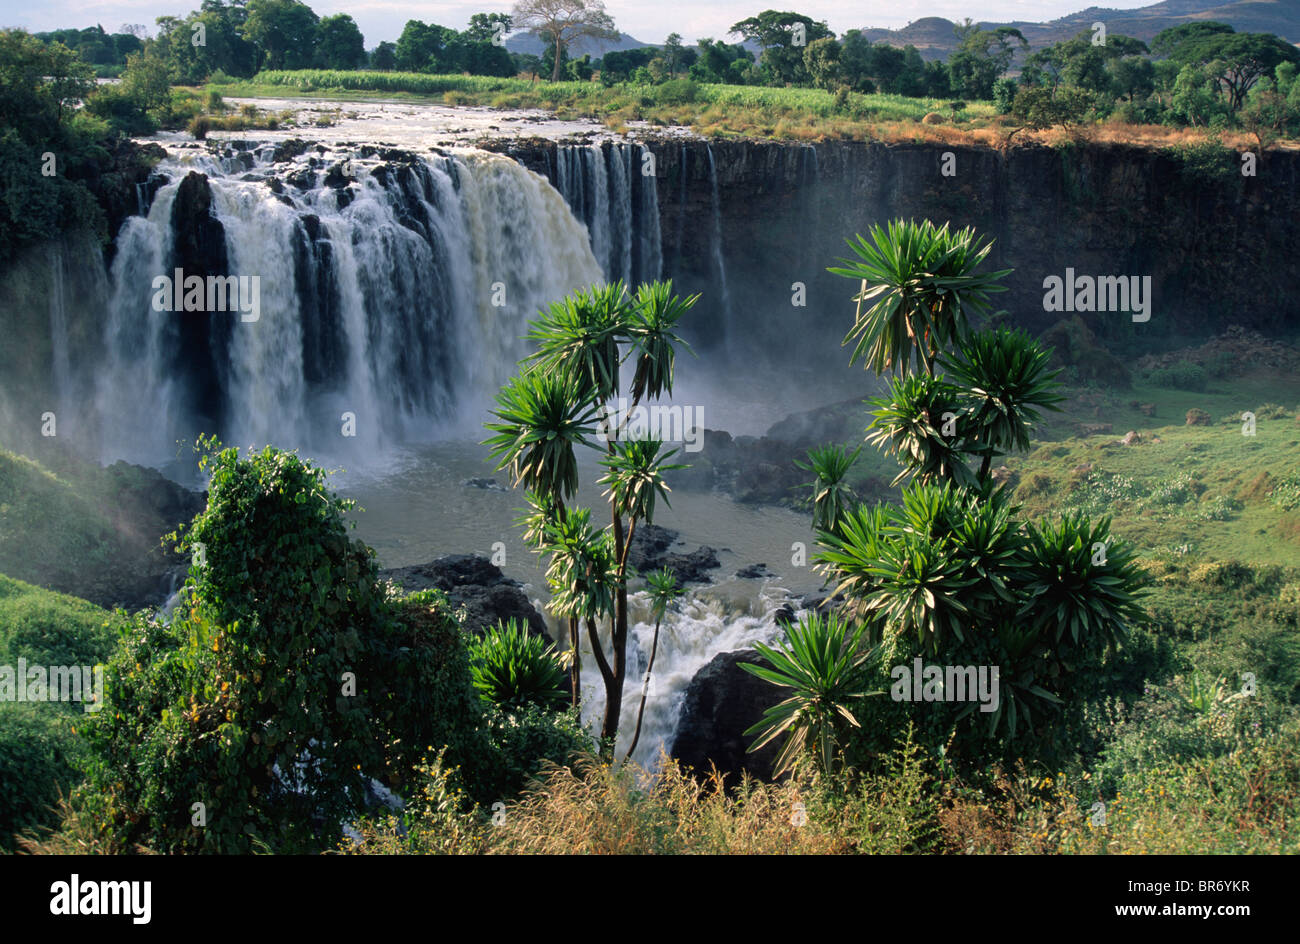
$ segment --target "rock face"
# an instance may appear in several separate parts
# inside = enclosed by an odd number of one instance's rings
[[[177,323],[177,337],[172,353],[175,376],[185,378],[191,414],[199,418],[198,429],[222,429],[222,387],[219,377],[222,365],[228,363],[226,349],[230,341],[232,320],[227,313],[212,313],[200,310],[172,313]],[[179,184],[172,207],[172,231],[176,234],[169,273],[180,268],[186,279],[228,275],[229,269],[224,227],[212,211],[212,195],[207,176],[191,171]]]
[[[462,628],[480,634],[499,622],[513,618],[527,626],[530,634],[548,637],[543,617],[529,601],[518,582],[507,577],[487,558],[476,555],[453,555],[440,558],[429,563],[380,571],[380,577],[391,579],[410,592],[433,588],[446,592],[454,605],[465,608],[467,616]]]
[[[837,350],[852,312],[850,283],[824,270],[846,254],[844,239],[882,220],[901,218],[950,220],[954,229],[972,225],[996,242],[988,265],[1012,270],[998,304],[1009,308],[1014,322],[1041,333],[1062,316],[1043,310],[1043,278],[1073,268],[1077,274],[1151,276],[1154,301],[1151,324],[1173,335],[1193,336],[1222,330],[1222,311],[1232,311],[1245,329],[1284,334],[1300,288],[1300,257],[1280,248],[1300,243],[1300,153],[1272,148],[1260,155],[1256,178],[1241,177],[1235,152],[1224,150],[1221,177],[1208,181],[1176,155],[1158,148],[1085,141],[1064,149],[1028,143],[1003,149],[942,143],[707,141],[664,135],[640,138],[655,155],[664,276],[686,291],[706,291],[691,319],[721,340],[746,342],[756,351],[780,351],[782,363],[804,363]],[[556,180],[555,142],[521,138],[496,146],[531,169]],[[787,292],[795,277],[807,285],[796,337],[788,320],[754,316],[771,310],[773,294]],[[725,304],[717,287],[714,182],[731,299]],[[1084,316],[1101,338],[1113,337],[1122,313],[1097,313]],[[942,178],[939,167],[945,151],[956,155],[957,176]]]
[[[633,568],[644,574],[659,569],[666,568],[675,574],[679,585],[690,583],[708,583],[712,580],[707,571],[721,567],[715,549],[706,545],[689,552],[674,552],[669,550],[678,538],[678,533],[655,525],[643,525],[638,527],[633,537],[628,559]]]
[[[753,650],[738,650],[719,654],[697,672],[689,684],[671,750],[670,755],[700,775],[708,775],[711,762],[724,776],[728,786],[737,785],[743,771],[760,780],[770,781],[775,760],[782,742],[780,737],[754,754],[746,751],[755,738],[742,733],[761,719],[765,710],[787,697],[786,690],[760,679],[741,668],[742,663],[763,664],[761,656]]]

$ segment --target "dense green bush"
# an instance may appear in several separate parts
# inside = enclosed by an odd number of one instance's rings
[[[475,685],[485,702],[507,709],[517,709],[532,704],[551,709],[561,708],[570,697],[566,689],[566,675],[558,655],[549,640],[528,633],[526,626],[511,618],[507,623],[497,625],[471,643],[471,664]]]
[[[480,719],[462,639],[446,608],[394,606],[377,578],[373,550],[347,537],[343,515],[351,505],[325,489],[324,474],[292,454],[269,448],[242,460],[235,449],[209,450],[201,465],[210,474],[208,506],[180,536],[180,547],[196,556],[171,623],[141,615],[127,629],[106,676],[109,706],[88,729],[98,757],[85,796],[114,842],[126,846],[139,842],[164,851],[248,851],[263,844],[275,850],[313,849],[333,843],[345,818],[359,811],[371,776],[401,785],[403,767],[428,750],[450,745],[459,760],[476,759],[487,742],[475,733]],[[203,803],[206,825],[194,826],[195,803]]]
[[[1166,368],[1158,368],[1151,371],[1149,375],[1150,382],[1157,386],[1197,392],[1204,392],[1208,382],[1207,372],[1200,365],[1184,361]]]
[[[73,730],[74,715],[57,704],[22,704],[0,703],[0,852],[14,849],[16,835],[57,824],[57,804],[78,782],[77,759],[81,747]]]
[[[436,589],[396,600],[391,586],[378,580],[373,550],[347,536],[343,515],[352,505],[326,490],[325,473],[291,454],[269,447],[245,458],[207,441],[201,467],[210,474],[207,508],[174,538],[195,559],[171,620],[139,613],[126,628],[106,673],[108,708],[86,726],[95,757],[79,801],[115,849],[143,845],[164,852],[307,851],[334,845],[345,822],[362,813],[372,777],[400,792],[411,786],[411,771],[441,753],[471,802],[486,803],[519,790],[544,757],[562,762],[570,750],[588,747],[574,719],[525,710],[514,714],[486,710],[473,686],[468,646],[447,596]]]

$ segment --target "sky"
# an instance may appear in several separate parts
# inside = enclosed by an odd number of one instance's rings
[[[838,35],[852,28],[877,27],[898,28],[924,16],[940,16],[959,22],[966,17],[993,22],[1017,20],[1046,21],[1096,5],[1116,9],[1130,9],[1149,5],[1156,0],[704,0],[606,0],[606,9],[619,29],[646,43],[661,43],[670,32],[680,33],[689,44],[706,37],[736,41],[725,34],[730,25],[765,9],[794,10],[826,22]],[[0,27],[21,27],[34,32],[70,27],[103,26],[108,32],[117,32],[123,24],[144,24],[153,34],[155,18],[162,15],[182,16],[201,5],[197,0],[0,0]],[[416,19],[462,30],[473,12],[509,12],[514,3],[476,0],[469,2],[437,2],[433,0],[306,0],[318,16],[347,12],[357,21],[369,48],[384,40],[395,41],[407,20]]]

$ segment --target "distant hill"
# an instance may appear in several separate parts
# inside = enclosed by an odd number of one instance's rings
[[[1291,43],[1300,43],[1300,0],[1163,0],[1152,5],[1130,10],[1118,10],[1094,6],[1046,23],[1024,21],[979,23],[985,30],[1009,25],[1020,30],[1034,50],[1071,38],[1098,21],[1105,23],[1108,32],[1134,37],[1147,42],[1164,29],[1195,20],[1212,20],[1227,23],[1240,32],[1271,32]],[[945,59],[956,47],[953,22],[940,17],[924,17],[898,30],[862,29],[864,36],[872,42],[882,42],[897,46],[914,45],[926,60]]]
[[[618,40],[610,42],[585,41],[580,45],[576,45],[568,51],[571,57],[581,58],[583,54],[590,54],[594,60],[610,51],[620,51],[645,47],[654,44],[644,43],[627,34],[620,33]],[[546,42],[532,33],[520,33],[506,38],[506,48],[510,53],[540,55],[545,51]]]

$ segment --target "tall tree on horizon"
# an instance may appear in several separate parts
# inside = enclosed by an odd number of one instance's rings
[[[570,46],[584,39],[615,40],[620,37],[613,20],[606,11],[603,0],[518,0],[511,16],[514,25],[540,37],[549,38],[556,48],[551,80],[559,81],[562,61]]]

